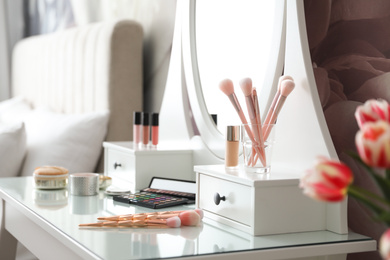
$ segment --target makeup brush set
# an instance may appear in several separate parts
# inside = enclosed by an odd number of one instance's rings
[[[220,82],[219,86],[220,90],[228,96],[240,119],[244,129],[252,144],[252,152],[250,158],[246,161],[246,166],[254,166],[259,159],[264,167],[267,165],[267,160],[265,150],[265,144],[268,139],[272,129],[276,122],[279,114],[285,102],[287,97],[293,90],[295,86],[293,78],[287,75],[280,77],[277,91],[270,107],[263,122],[261,120],[258,98],[256,88],[252,87],[252,80],[249,78],[245,78],[240,81],[240,86],[244,95],[250,121],[250,125],[246,118],[235,93],[233,83],[230,79],[226,79]]]
[[[98,217],[98,222],[94,223],[79,224],[80,228],[144,228],[176,228],[182,226],[195,226],[199,224],[203,217],[203,211],[200,209],[193,210],[173,211],[154,212],[122,215],[111,216],[107,217]]]

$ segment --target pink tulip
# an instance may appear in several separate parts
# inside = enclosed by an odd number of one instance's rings
[[[385,168],[390,168],[390,124],[384,121],[378,121],[376,122],[371,122],[365,123],[362,129],[357,132],[355,139],[356,146],[359,154],[361,158],[366,164],[374,167]]]
[[[372,99],[367,101],[362,105],[358,107],[357,108],[355,112],[355,117],[360,128],[362,128],[365,123],[370,122],[374,122],[379,120],[383,120],[389,122],[390,122],[390,106],[386,100],[374,100]]]
[[[353,174],[349,167],[341,162],[324,158],[319,158],[318,162],[313,169],[309,170],[306,175],[302,177],[300,183],[300,187],[304,189],[303,193],[312,198],[323,201],[334,202],[342,201],[345,197],[347,193],[348,186],[352,183],[353,179]]]
[[[390,229],[387,229],[382,235],[379,242],[379,251],[383,259],[390,260]]]

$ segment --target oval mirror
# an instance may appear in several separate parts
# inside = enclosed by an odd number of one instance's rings
[[[218,158],[224,158],[224,137],[227,125],[241,125],[238,115],[226,95],[219,90],[218,86],[220,81],[229,77],[235,85],[235,92],[248,119],[244,97],[238,83],[242,78],[250,77],[258,93],[261,111],[263,116],[272,99],[277,80],[282,73],[284,53],[284,0],[270,1],[246,0],[197,0],[188,2],[187,10],[183,13],[182,43],[183,47],[183,61],[188,92],[193,115],[203,141]],[[215,114],[217,118],[216,122],[212,119],[211,114]]]

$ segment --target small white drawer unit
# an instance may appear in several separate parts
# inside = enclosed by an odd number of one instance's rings
[[[134,147],[132,142],[103,142],[104,152],[104,174],[112,178],[113,186],[135,192],[141,189],[148,187],[152,177],[159,177],[188,180],[195,180],[195,174],[193,170],[192,155],[192,150],[183,148],[179,148],[158,146],[157,148],[141,147]]]
[[[256,236],[261,235],[290,233],[310,231],[328,230],[335,226],[330,220],[335,213],[334,208],[327,203],[315,201],[305,196],[299,186],[299,177],[295,174],[286,174],[273,169],[270,174],[260,174],[246,173],[242,167],[236,170],[226,170],[224,165],[210,165],[206,166],[194,166],[197,182],[197,192],[196,203],[197,207],[203,209],[206,217]],[[347,233],[347,227],[339,227],[344,223],[340,217],[336,221],[339,229],[331,230],[337,233]]]

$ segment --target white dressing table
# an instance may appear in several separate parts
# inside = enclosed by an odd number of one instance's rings
[[[13,259],[16,246],[16,239],[20,241],[40,259],[170,259],[174,258],[203,259],[237,259],[241,257],[248,259],[345,259],[346,253],[376,250],[376,242],[368,237],[353,233],[342,235],[327,231],[308,232],[263,236],[252,236],[248,234],[205,218],[201,226],[163,229],[79,229],[78,224],[95,222],[97,217],[128,213],[153,211],[146,208],[136,207],[116,202],[102,192],[98,196],[82,197],[72,196],[65,190],[55,190],[51,191],[37,190],[33,187],[33,177],[0,178],[0,196],[1,202],[0,259]],[[174,209],[188,209],[192,206],[176,207]]]

